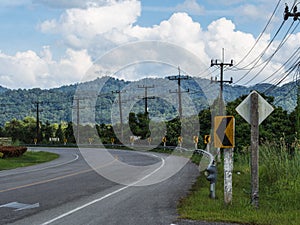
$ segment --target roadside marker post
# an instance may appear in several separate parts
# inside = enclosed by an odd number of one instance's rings
[[[209,135],[205,135],[204,138],[204,144],[208,145],[206,147],[207,152],[210,152],[210,150],[211,136]]]
[[[193,136],[193,140],[195,145],[195,149],[198,149],[198,143],[199,139],[198,136]]]
[[[259,207],[259,159],[258,161],[259,155],[259,126],[265,118],[266,118],[271,114],[274,109],[266,100],[255,91],[252,91],[248,96],[235,110],[251,125],[251,202],[254,207],[257,208]]]
[[[182,147],[183,139],[182,135],[181,137],[180,135],[178,138],[178,144],[180,148]]]
[[[166,137],[165,135],[162,139],[164,149],[164,151],[166,147],[166,143],[167,141]]]

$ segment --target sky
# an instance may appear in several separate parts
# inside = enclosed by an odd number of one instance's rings
[[[184,49],[199,58],[200,69],[188,75],[205,78],[219,76],[219,71],[217,67],[211,67],[211,59],[227,62],[233,61],[234,66],[225,69],[225,79],[232,77],[235,84],[242,85],[252,85],[265,82],[274,84],[283,78],[289,70],[289,64],[286,60],[299,57],[298,52],[292,57],[300,42],[300,30],[297,26],[299,21],[293,22],[293,18],[289,18],[282,26],[285,3],[292,7],[295,1],[291,0],[282,1],[264,0],[164,0],[157,1],[149,0],[0,0],[0,85],[7,88],[18,89],[40,88],[45,89],[77,83],[83,80],[88,70],[104,55],[121,47],[130,44],[152,41],[167,43]],[[159,78],[178,73],[176,64],[165,70],[157,66],[131,66],[127,66],[122,77],[122,72],[115,73],[121,78],[128,80],[135,80],[155,74]],[[126,57],[133,55],[137,58],[150,59],[155,61],[151,51],[146,51],[136,48],[136,50],[127,52]],[[292,81],[295,77],[290,73],[283,82]],[[170,48],[162,48],[157,54],[167,55],[165,51]],[[281,41],[287,36],[283,46]]]

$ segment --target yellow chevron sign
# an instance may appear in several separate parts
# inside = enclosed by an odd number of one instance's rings
[[[234,146],[234,133],[235,121],[233,116],[216,116],[214,119],[214,146],[217,148],[233,148]]]

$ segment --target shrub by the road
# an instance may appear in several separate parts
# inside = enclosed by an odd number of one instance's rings
[[[18,157],[24,154],[27,150],[27,148],[26,147],[18,146],[0,146],[0,156],[1,158]]]

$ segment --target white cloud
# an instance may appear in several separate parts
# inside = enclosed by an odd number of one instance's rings
[[[181,4],[179,4],[175,7],[175,11],[184,12],[186,12],[190,14],[191,15],[203,15],[205,10],[204,7],[199,4],[198,4],[196,0],[186,0]]]
[[[67,44],[72,47],[81,48],[87,48],[97,42],[99,37],[105,38],[108,37],[110,41],[117,43],[123,42],[123,38],[119,37],[119,33],[123,33],[124,29],[128,28],[134,24],[140,14],[141,10],[140,2],[134,0],[130,1],[114,2],[105,6],[90,7],[86,9],[67,9],[63,15],[57,20],[54,19],[43,22],[40,26],[41,31],[61,34]]]
[[[44,88],[57,87],[63,85],[77,82],[84,76],[86,71],[92,64],[91,60],[86,51],[82,50],[82,51],[67,50],[66,55],[63,59],[55,62],[52,58],[52,54],[49,47],[45,47],[40,55],[32,51],[18,52],[13,56],[5,55],[7,54],[0,53],[0,74],[1,86],[12,88],[26,88],[39,87]]]
[[[162,21],[158,24],[150,27],[134,25],[141,13],[141,3],[135,0],[117,1],[89,1],[87,7],[66,9],[60,17],[45,21],[38,26],[42,32],[59,34],[65,43],[67,50],[64,57],[60,59],[53,59],[50,47],[44,47],[43,51],[38,54],[32,51],[19,52],[12,56],[0,53],[0,71],[1,85],[15,88],[20,87],[30,87],[34,86],[47,88],[80,81],[91,64],[93,60],[115,47],[135,41],[157,40],[171,43],[182,47],[190,51],[199,57],[207,69],[210,65],[210,58],[221,59],[221,50],[225,47],[225,61],[232,60],[239,62],[251,48],[255,42],[255,37],[251,34],[237,30],[234,22],[225,18],[221,18],[212,22],[208,27],[203,29],[199,23],[194,21],[187,12],[175,13],[167,20]],[[288,57],[294,48],[293,43],[300,43],[299,34],[292,36],[280,53],[281,57],[276,57],[255,80],[252,84],[271,74],[282,65],[283,58]],[[270,35],[265,34],[250,55],[239,67],[242,67],[253,61],[260,54],[270,41]],[[194,8],[200,14],[203,8],[194,0],[186,0],[183,4],[176,7],[188,10]],[[246,11],[241,13],[255,17],[258,12],[255,7],[249,6]],[[227,71],[225,76],[233,76],[235,81],[243,75],[244,71],[233,72]],[[247,81],[259,71],[258,67],[242,81]],[[129,67],[127,71],[133,72],[132,77],[136,79],[138,75]],[[262,60],[267,58],[273,52],[269,50]],[[274,43],[271,48],[276,50],[276,43]],[[134,50],[129,54],[140,54]],[[60,4],[68,4],[65,0]],[[59,4],[58,0],[51,3]],[[51,2],[44,0],[44,4]],[[86,6],[88,1],[83,1]],[[74,4],[80,3],[74,0]],[[153,54],[149,50],[147,54]],[[146,59],[147,56],[140,56]]]

